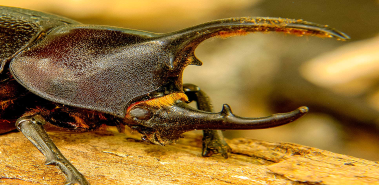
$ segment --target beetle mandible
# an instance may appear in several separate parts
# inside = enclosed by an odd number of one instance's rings
[[[214,36],[224,36],[243,35],[249,32],[282,32],[292,34],[335,38],[346,41],[349,37],[343,33],[325,26],[299,20],[276,18],[233,18],[214,21],[167,34],[160,34],[105,26],[87,25],[59,16],[18,8],[0,7],[0,85],[0,133],[5,133],[17,129],[23,133],[45,156],[48,164],[56,164],[66,176],[68,184],[89,184],[85,178],[60,152],[46,133],[43,125],[47,124],[74,130],[88,131],[97,129],[103,124],[116,124],[120,129],[124,124],[142,134],[143,138],[157,144],[163,145],[179,138],[183,132],[197,129],[204,130],[202,156],[209,156],[215,153],[220,153],[226,158],[230,148],[224,140],[220,130],[269,128],[285,124],[296,120],[308,111],[307,107],[301,107],[291,112],[260,118],[245,118],[234,115],[226,103],[220,113],[213,113],[209,98],[198,86],[190,84],[182,84],[182,72],[187,65],[199,65],[203,64],[194,54],[195,49],[203,41]],[[196,101],[198,109],[192,108],[186,104]]]

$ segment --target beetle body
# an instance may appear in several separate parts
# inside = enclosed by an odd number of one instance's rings
[[[121,117],[125,117],[125,108],[135,99],[143,99],[146,94],[150,94],[164,86],[170,81],[180,87],[172,87],[176,92],[180,92],[181,81],[180,76],[170,77],[170,71],[166,70],[164,62],[170,60],[163,47],[153,42],[142,42],[149,37],[140,36],[118,30],[111,30],[99,27],[78,25],[59,27],[50,31],[50,35],[28,50],[16,56],[10,65],[12,72],[19,81],[30,90],[46,99],[68,105],[75,106],[112,114]]]
[[[78,109],[72,107],[62,110],[63,105],[69,105],[97,110],[101,112],[92,111],[93,117],[105,117],[102,113],[110,113],[121,117],[125,117],[125,108],[130,101],[164,86],[168,81],[168,77],[162,75],[161,66],[164,66],[159,58],[149,54],[159,53],[159,48],[154,47],[152,43],[144,43],[139,47],[133,46],[127,55],[123,54],[127,47],[147,38],[152,34],[136,31],[132,31],[106,27],[83,25],[75,21],[61,17],[23,9],[6,7],[1,7],[2,32],[7,34],[2,41],[1,71],[3,71],[1,77],[1,121],[0,132],[6,132],[15,128],[14,121],[30,110],[39,107],[38,111],[43,111],[52,118],[48,122],[75,128],[89,128],[93,129],[100,124],[94,123],[90,126],[77,123],[88,124],[88,118],[82,122],[77,118],[65,119],[71,121],[66,124],[53,122],[54,117],[71,112],[78,114]],[[144,60],[133,55],[135,50],[140,50],[144,50]],[[16,81],[10,71],[19,73]],[[28,105],[25,99],[34,101]],[[40,98],[33,94],[38,94],[45,99]],[[91,122],[103,121],[95,119]],[[123,97],[121,101],[116,97]],[[44,99],[52,100],[50,103]],[[25,86],[20,86],[19,82]],[[89,111],[84,111],[87,115]]]
[[[274,115],[262,118],[242,118],[233,114],[229,106],[225,105],[220,113],[213,113],[208,96],[196,86],[182,83],[182,73],[186,66],[202,64],[193,52],[202,41],[215,36],[227,37],[225,36],[243,35],[249,32],[265,32],[272,31],[300,35],[309,35],[323,37],[332,37],[342,40],[349,39],[345,34],[324,26],[298,20],[274,18],[234,18],[214,21],[175,32],[162,34],[103,26],[87,25],[62,17],[29,10],[7,7],[0,7],[0,129],[0,133],[5,133],[17,128],[46,156],[48,164],[57,164],[66,175],[68,183],[89,184],[85,179],[58,150],[45,131],[44,126],[84,131],[95,130],[104,124],[122,126],[127,125],[141,133],[147,139],[154,143],[163,145],[179,138],[183,132],[198,129],[204,130],[203,155],[207,156],[220,152],[225,158],[230,149],[223,139],[221,132],[216,130],[269,128],[292,122],[306,113],[308,109],[303,107],[288,113]],[[198,110],[186,105],[192,101],[196,101]]]
[[[55,27],[74,23],[78,22],[61,17],[23,9],[7,7],[0,7],[1,16],[0,19],[1,36],[0,47],[1,51],[0,56],[0,118],[0,133],[4,133],[16,129],[14,123],[17,119],[30,110],[37,107],[55,107],[52,103],[45,101],[37,96],[36,96],[22,86],[15,80],[8,67],[10,61],[18,54],[33,44],[35,40],[44,35],[49,30]]]

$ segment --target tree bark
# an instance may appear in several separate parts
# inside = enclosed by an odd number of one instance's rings
[[[379,166],[378,162],[371,161],[334,153],[310,147],[287,143],[276,143],[247,139],[235,139],[227,141],[233,150],[227,160],[217,154],[210,157],[201,157],[201,135],[189,133],[175,144],[164,146],[160,146],[141,141],[138,135],[129,133],[123,134],[112,130],[110,131],[81,133],[63,132],[49,132],[52,139],[61,151],[86,178],[92,184],[240,184],[352,184],[379,184]],[[44,156],[20,133],[11,133],[0,136],[0,183],[9,184],[65,184],[65,177],[57,167],[44,165]]]

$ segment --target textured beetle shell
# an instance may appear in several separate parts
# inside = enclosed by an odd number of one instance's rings
[[[150,37],[148,33],[142,36],[140,32],[134,35],[132,31],[123,31],[119,29],[112,29],[99,26],[70,25],[56,28],[49,33],[42,41],[16,56],[9,65],[14,78],[30,91],[46,99],[59,103],[104,112],[121,117],[125,117],[125,111],[131,100],[157,90],[167,82],[169,77],[165,65],[170,59],[169,54],[165,54],[164,47],[157,41],[148,41]],[[181,81],[181,74],[177,76],[175,81]]]
[[[2,72],[7,61],[23,49],[29,45],[40,36],[44,33],[50,29],[61,25],[72,24],[81,24],[77,22],[63,17],[62,17],[24,9],[8,7],[0,7],[0,51],[2,51],[0,54],[0,73]]]
[[[124,117],[126,107],[135,99],[146,96],[171,82],[177,85],[179,90],[181,83],[181,69],[173,74],[167,70],[167,62],[171,60],[171,55],[165,52],[164,43],[148,40],[158,35],[152,33],[107,27],[82,25],[81,23],[62,17],[24,9],[8,7],[0,7],[0,50],[0,73],[2,78],[8,63],[13,77],[28,90],[41,97],[57,103],[94,110],[115,115],[119,117]]]

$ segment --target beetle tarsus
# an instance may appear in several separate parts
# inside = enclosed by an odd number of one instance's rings
[[[207,157],[212,156],[212,154],[215,154],[220,153],[226,160],[228,157],[228,153],[232,151],[231,147],[228,145],[224,139],[224,138],[223,134],[221,130],[203,130],[202,149],[202,156]]]
[[[203,130],[202,149],[202,156],[207,157],[211,156],[214,154],[220,153],[224,158],[228,158],[228,152],[231,152],[231,147],[225,142],[223,134],[221,130]],[[189,101],[195,101],[199,110],[201,110],[209,112],[213,112],[213,108],[208,95],[197,86],[192,84],[184,84],[183,87],[184,92],[185,92],[189,99]]]
[[[16,121],[16,125],[17,129],[23,133],[37,148],[46,158],[46,165],[57,165],[66,176],[66,184],[73,184],[88,185],[89,183],[81,173],[66,159],[53,142],[48,135],[45,130],[43,126],[46,121],[42,116],[38,115],[32,116],[25,116],[20,118]]]

